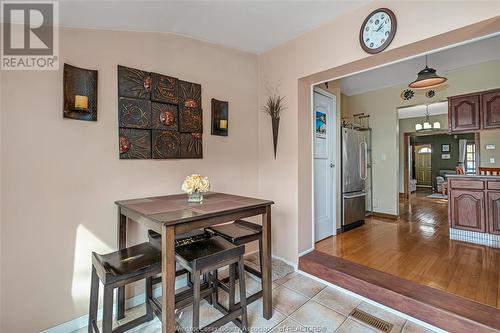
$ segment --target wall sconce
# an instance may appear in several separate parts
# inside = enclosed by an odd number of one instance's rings
[[[63,83],[64,100],[63,111],[63,117],[73,119],[91,121],[97,121],[97,71],[80,68],[66,64],[64,64]]]
[[[228,101],[220,101],[212,98],[211,103],[211,117],[212,117],[211,121],[212,125],[211,134],[221,136],[228,136]]]

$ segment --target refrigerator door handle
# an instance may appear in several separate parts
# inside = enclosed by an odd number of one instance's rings
[[[366,180],[367,178],[367,152],[367,144],[365,141],[361,141],[359,145],[360,145],[360,160],[359,158],[360,164],[360,168],[359,166],[360,173],[360,177],[362,180]],[[361,155],[361,154],[363,153],[364,154],[363,159]]]
[[[344,199],[350,199],[366,196],[366,194],[364,191],[363,193],[350,195],[344,195]]]

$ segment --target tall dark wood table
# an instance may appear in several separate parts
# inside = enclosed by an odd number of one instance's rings
[[[262,274],[263,284],[263,317],[269,320],[272,316],[272,290],[271,267],[271,209],[272,201],[221,193],[209,192],[204,195],[204,200],[201,204],[187,203],[187,196],[183,194],[118,201],[116,203],[118,207],[118,249],[126,248],[127,226],[127,220],[129,219],[161,234],[162,238],[162,306],[161,317],[163,333],[170,333],[175,332],[175,258],[174,235],[196,229],[258,215],[262,215],[263,239],[263,270]],[[125,288],[118,288],[118,319],[123,318],[125,313]]]

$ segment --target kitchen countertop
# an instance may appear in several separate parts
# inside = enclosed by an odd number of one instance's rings
[[[445,176],[448,178],[446,179],[453,178],[462,178],[481,179],[491,179],[500,180],[500,176],[488,175],[465,174],[449,174]]]

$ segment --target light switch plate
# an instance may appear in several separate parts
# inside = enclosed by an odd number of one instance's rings
[[[496,149],[496,145],[494,144],[486,144],[486,150],[494,150]]]
[[[495,158],[490,158],[490,164],[494,164],[495,162]]]

